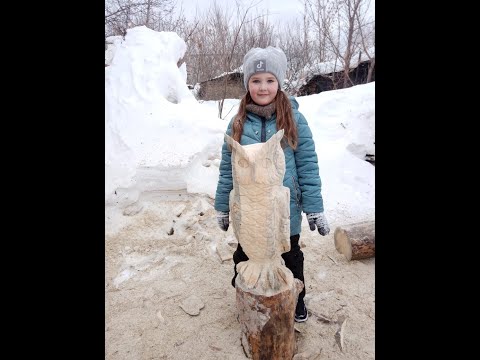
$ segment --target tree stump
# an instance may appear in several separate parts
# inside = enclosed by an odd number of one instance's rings
[[[296,350],[296,341],[294,327],[294,316],[297,299],[299,294],[303,288],[303,282],[295,278],[290,288],[271,296],[267,296],[261,295],[242,286],[242,282],[237,276],[236,283],[236,302],[239,315],[238,319],[241,326],[241,342],[244,350],[247,357],[256,360],[292,360]]]
[[[365,221],[335,228],[334,239],[336,250],[340,253],[344,254],[348,261],[369,258],[375,256],[375,221]]]

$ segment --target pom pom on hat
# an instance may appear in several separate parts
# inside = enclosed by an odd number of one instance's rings
[[[269,46],[266,48],[253,48],[246,53],[243,63],[244,83],[245,88],[248,90],[248,81],[252,75],[258,72],[268,72],[273,74],[279,83],[279,86],[282,87],[287,69],[287,59],[285,53],[279,48]]]

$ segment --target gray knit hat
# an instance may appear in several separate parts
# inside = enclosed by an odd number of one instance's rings
[[[245,88],[248,90],[248,81],[253,74],[259,72],[268,72],[273,74],[279,83],[279,86],[282,87],[287,69],[287,59],[285,53],[279,48],[269,46],[266,48],[253,48],[246,53],[243,63],[244,83]]]

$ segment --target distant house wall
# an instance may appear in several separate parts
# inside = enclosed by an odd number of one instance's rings
[[[243,82],[243,73],[231,73],[214,79],[208,80],[200,83],[200,88],[197,94],[197,100],[220,100],[225,98],[228,99],[240,99],[246,92]],[[226,94],[225,91],[225,77],[227,77]]]
[[[222,76],[201,82],[196,96],[197,100],[208,100],[235,99],[240,99],[245,95],[246,91],[243,84],[243,73],[235,72]],[[299,88],[295,95],[302,96],[321,93],[320,92],[343,88],[343,79],[344,75],[343,70],[341,71],[325,74],[319,74],[315,75],[304,85]],[[349,76],[355,85],[366,83],[368,72],[368,68],[370,60],[361,62],[356,68],[350,70]],[[375,81],[375,69],[374,67],[371,81]],[[225,78],[227,77],[226,94],[225,91]]]
[[[321,93],[319,92],[343,88],[343,82],[344,75],[343,71],[333,73],[314,75],[308,82],[299,89],[297,95],[302,96]],[[354,85],[365,84],[367,80],[369,61],[362,62],[355,68],[350,71],[349,76]],[[371,81],[375,81],[375,69],[374,67]]]

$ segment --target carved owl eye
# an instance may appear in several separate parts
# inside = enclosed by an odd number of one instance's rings
[[[248,161],[244,158],[240,158],[238,161],[238,165],[243,168],[245,168],[249,167],[249,165]]]

